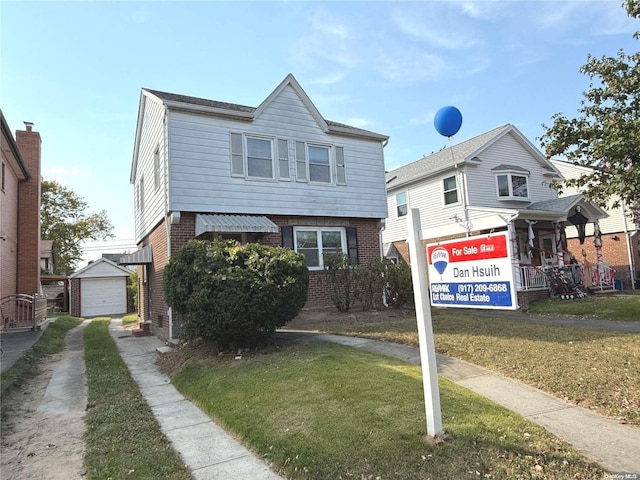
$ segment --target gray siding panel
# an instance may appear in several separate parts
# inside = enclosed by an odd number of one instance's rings
[[[371,218],[385,218],[387,214],[382,143],[325,134],[292,89],[287,87],[256,120],[249,122],[172,111],[169,119],[171,199],[169,210],[185,211],[259,214],[338,216],[349,216]],[[229,132],[256,134],[289,141],[291,181],[250,180],[230,176]],[[347,185],[315,185],[296,181],[293,166],[295,162],[293,155],[295,141],[316,142],[344,147]]]

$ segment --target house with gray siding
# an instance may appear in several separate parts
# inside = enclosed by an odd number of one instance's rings
[[[387,136],[327,120],[319,112],[293,75],[288,75],[256,108],[144,88],[141,92],[130,181],[134,188],[135,234],[139,250],[121,259],[121,264],[138,265],[140,286],[140,318],[156,335],[166,339],[176,336],[180,322],[165,302],[162,293],[162,271],[172,255],[191,238],[210,239],[214,237],[284,246],[304,253],[311,275],[307,306],[330,305],[330,297],[324,285],[323,253],[339,251],[349,255],[353,262],[366,262],[381,255],[380,230],[387,215],[384,157]]]
[[[387,198],[389,215],[382,233],[384,254],[408,261],[407,236],[407,213],[410,208],[419,208],[423,242],[429,243],[466,236],[508,231],[513,253],[514,276],[519,293],[520,306],[526,306],[528,299],[547,294],[548,286],[544,272],[545,267],[562,266],[575,271],[575,279],[592,286],[591,278],[584,280],[584,265],[572,266],[567,246],[565,227],[578,219],[594,226],[607,216],[606,212],[577,193],[560,199],[552,186],[553,182],[562,180],[562,174],[514,125],[507,124],[393,170],[387,172]],[[599,283],[612,280],[606,262],[601,260],[598,278],[593,280]]]

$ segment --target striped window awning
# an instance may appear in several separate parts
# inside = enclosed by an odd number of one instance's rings
[[[236,215],[218,214],[196,214],[196,237],[206,232],[231,233],[279,233],[279,227],[265,216]]]
[[[122,256],[119,261],[119,265],[143,265],[152,263],[152,245],[148,245],[132,253]]]

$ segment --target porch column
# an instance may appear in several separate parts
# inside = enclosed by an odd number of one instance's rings
[[[596,252],[597,266],[597,277],[598,284],[597,286],[602,288],[603,284],[603,279],[605,274],[603,266],[602,239],[598,221],[596,219],[594,222],[594,244]],[[592,281],[593,284],[593,278]]]
[[[563,234],[564,232],[564,222],[558,221],[559,222],[554,222],[555,232],[556,261],[557,267],[562,267],[564,264]]]
[[[518,241],[517,233],[513,222],[509,222],[507,225],[508,236],[510,244],[511,252],[511,261],[513,274],[514,284],[516,291],[522,290],[522,275],[521,275],[519,258]]]

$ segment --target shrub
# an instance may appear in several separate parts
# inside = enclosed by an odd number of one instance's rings
[[[340,253],[332,253],[330,254],[325,254],[324,259],[325,269],[327,272],[326,280],[330,291],[330,296],[334,304],[340,311],[345,312],[350,310],[355,299],[354,267],[351,263],[348,255]]]
[[[269,338],[275,330],[293,319],[305,304],[308,290],[309,276],[303,255],[284,248],[255,244],[240,244],[236,242],[218,240],[211,242],[192,240],[172,257],[164,272],[164,292],[166,301],[175,311],[183,316],[185,334],[210,340],[220,349],[247,348],[257,346]]]
[[[356,297],[360,302],[363,310],[370,310],[382,307],[383,294],[386,281],[385,274],[387,261],[380,259],[375,259],[362,266],[356,266],[353,271],[355,279],[356,289]]]
[[[413,286],[410,266],[401,261],[396,264],[387,261],[385,271],[386,286],[385,291],[385,295],[388,305],[398,307],[409,306],[413,306],[414,301],[413,294]]]

